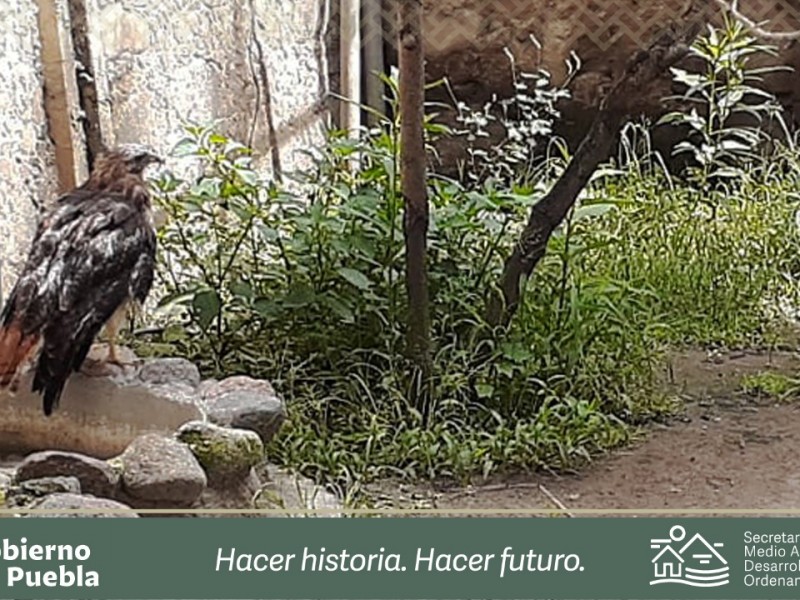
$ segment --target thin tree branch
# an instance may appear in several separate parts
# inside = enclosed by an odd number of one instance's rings
[[[733,0],[729,2],[726,0],[714,0],[717,6],[723,10],[731,14],[744,25],[752,33],[767,40],[776,41],[788,41],[800,39],[800,31],[794,31],[778,32],[770,31],[746,16],[739,10],[738,4],[738,0]]]

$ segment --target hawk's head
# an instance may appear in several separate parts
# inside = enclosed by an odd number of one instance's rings
[[[97,158],[93,167],[89,180],[85,185],[92,189],[100,189],[130,185],[132,176],[134,181],[141,181],[144,170],[151,164],[164,162],[153,149],[147,146],[138,144],[124,144],[107,151]]]
[[[159,163],[163,163],[163,159],[150,147],[142,144],[123,144],[113,150],[108,154],[122,161],[129,172],[134,174],[141,175],[146,167],[152,164]]]

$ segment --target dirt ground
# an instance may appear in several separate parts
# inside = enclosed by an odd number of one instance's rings
[[[800,509],[800,403],[748,397],[741,392],[741,377],[773,370],[793,377],[800,372],[800,358],[790,353],[763,354],[739,352],[714,356],[700,351],[690,351],[672,359],[671,389],[686,399],[686,408],[667,423],[649,426],[637,442],[596,461],[576,474],[541,474],[519,476],[464,489],[404,490],[405,499],[437,508],[519,509],[564,507],[568,509]]]

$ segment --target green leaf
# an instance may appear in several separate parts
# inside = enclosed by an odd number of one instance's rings
[[[262,223],[258,222],[256,226],[264,240],[269,242],[273,242],[279,240],[279,234],[277,230]]]
[[[199,147],[195,140],[191,138],[184,138],[176,144],[171,153],[176,158],[191,156],[197,154]]]
[[[194,296],[193,292],[182,289],[179,289],[161,298],[158,303],[159,308],[171,305],[188,305]]]
[[[575,209],[573,213],[573,222],[578,222],[587,218],[603,216],[610,211],[617,209],[617,205],[613,203],[596,203],[592,204],[584,205]]]
[[[346,280],[360,290],[366,290],[370,288],[372,284],[366,275],[357,270],[349,268],[341,268],[336,272]]]
[[[487,384],[476,384],[475,388],[479,398],[483,399],[487,399],[492,397],[494,393],[495,389],[493,385]]]
[[[224,145],[228,142],[228,138],[216,133],[212,133],[209,137],[209,142],[213,144],[217,144]]]
[[[230,289],[231,293],[237,296],[241,297],[245,299],[251,299],[253,296],[253,290],[252,286],[248,283],[244,281],[236,281],[231,284]]]
[[[523,363],[532,359],[533,355],[529,348],[525,347],[522,343],[516,342],[510,342],[502,346],[503,356],[515,363]]]
[[[251,169],[243,168],[237,169],[237,173],[241,179],[245,184],[249,186],[254,187],[258,185],[258,176],[256,172]]]
[[[225,155],[229,155],[235,152],[242,153],[248,156],[251,152],[249,148],[243,144],[238,142],[229,140],[226,144],[223,151]]]
[[[265,318],[275,318],[280,314],[281,310],[277,303],[270,299],[266,298],[260,298],[255,301],[253,306],[255,311],[261,316]]]
[[[174,323],[167,326],[162,333],[162,338],[165,343],[172,343],[182,341],[188,337],[185,328],[180,324]]]
[[[306,284],[299,284],[291,289],[285,298],[283,304],[289,308],[301,308],[313,303],[315,299],[315,294],[313,288]]]
[[[348,305],[338,298],[334,297],[327,297],[326,302],[327,306],[331,309],[334,314],[339,317],[341,321],[351,324],[355,322],[355,318],[353,310]]]
[[[221,304],[220,298],[215,290],[205,290],[196,294],[193,300],[192,304],[197,314],[198,325],[204,330],[208,328],[211,323],[218,315]]]
[[[191,188],[190,192],[193,196],[201,198],[206,197],[219,197],[221,184],[219,180],[208,178],[204,178],[197,183]]]

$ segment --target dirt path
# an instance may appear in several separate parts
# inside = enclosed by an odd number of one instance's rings
[[[554,507],[556,503],[541,490],[540,485],[569,508],[636,508],[659,509],[704,508],[755,509],[800,508],[800,403],[782,403],[745,397],[739,390],[742,376],[770,370],[793,375],[800,371],[800,362],[796,356],[786,353],[770,356],[744,353],[714,357],[698,352],[690,352],[673,360],[674,390],[688,397],[686,409],[667,424],[650,427],[642,440],[597,461],[576,475],[535,475],[491,482],[487,485],[468,489],[439,490],[430,496],[432,505],[442,508],[523,508]]]

